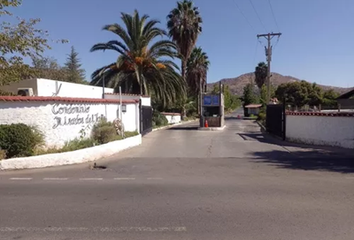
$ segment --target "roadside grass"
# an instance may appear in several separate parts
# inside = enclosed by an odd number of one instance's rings
[[[40,155],[56,153],[60,153],[73,151],[87,148],[96,146],[101,145],[98,141],[92,138],[86,138],[80,139],[82,138],[77,138],[72,140],[65,143],[63,147],[59,148],[49,148],[45,149],[41,148],[35,150],[35,155]],[[121,140],[132,137],[137,135],[139,134],[135,131],[136,132],[125,132],[125,138],[119,135],[117,135],[109,140],[111,141],[109,142]]]

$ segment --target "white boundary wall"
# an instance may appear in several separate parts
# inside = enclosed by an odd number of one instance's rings
[[[97,98],[102,99],[103,93],[103,88],[101,87],[89,85],[72,83],[54,80],[38,78],[36,79],[30,79],[12,83],[9,85],[1,86],[0,89],[11,92],[16,93],[18,88],[32,88],[35,96],[58,97],[63,97],[86,98]],[[105,94],[114,93],[114,88],[105,88]]]
[[[102,116],[107,118],[108,121],[112,121],[119,116],[119,103],[114,100],[103,101],[102,99],[89,99],[55,98],[27,97],[0,97],[0,124],[25,123],[23,124],[35,126],[45,135],[46,147],[62,147],[66,142],[82,136],[83,131],[88,137],[91,132],[92,127]],[[126,106],[126,112],[122,113],[122,119],[126,131],[139,131],[139,104],[132,100],[122,102]]]
[[[181,114],[175,113],[160,113],[165,116],[168,121],[169,124],[173,124],[180,123],[181,121]]]
[[[335,146],[354,149],[354,116],[317,116],[295,115],[286,115],[286,136],[288,140],[296,142],[307,143],[305,144],[322,145]]]

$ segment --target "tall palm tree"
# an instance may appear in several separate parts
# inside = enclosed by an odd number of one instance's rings
[[[209,68],[210,62],[208,57],[206,53],[204,52],[203,51],[201,47],[197,47],[195,48],[194,48],[189,58],[187,63],[186,76],[186,80],[189,87],[189,91],[190,95],[192,95],[196,96],[201,90],[200,88],[205,86],[207,78],[207,72]]]
[[[259,62],[255,69],[255,81],[260,90],[261,89],[266,80],[267,76],[267,71],[268,67],[266,63],[264,62]]]
[[[199,35],[202,31],[202,19],[200,15],[197,7],[194,7],[193,2],[189,0],[184,0],[177,3],[177,7],[172,10],[167,17],[168,21],[167,26],[169,30],[169,35],[172,39],[177,45],[179,53],[181,58],[182,64],[181,69],[183,78],[186,79],[186,74],[187,62],[196,43]]]
[[[156,20],[150,20],[148,15],[140,16],[136,9],[132,15],[121,13],[121,19],[125,25],[113,24],[104,26],[103,29],[116,34],[120,40],[113,40],[106,43],[100,43],[96,44],[91,48],[91,52],[101,50],[112,50],[118,53],[117,61],[102,67],[93,72],[91,85],[102,85],[103,81],[107,82],[107,86],[117,88],[121,86],[123,92],[150,95],[151,93],[162,102],[166,104],[176,101],[180,96],[185,94],[185,83],[182,77],[176,70],[178,67],[172,60],[177,55],[175,42],[167,40],[161,40],[155,41],[158,36],[164,37],[167,36],[167,32],[155,26],[160,22]]]

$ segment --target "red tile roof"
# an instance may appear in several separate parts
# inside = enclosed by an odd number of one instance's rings
[[[287,110],[286,115],[303,116],[319,116],[336,117],[354,117],[354,113],[344,112],[298,112],[288,111]]]
[[[144,97],[150,97],[146,95],[133,94],[123,93],[121,94],[124,96],[134,96],[141,97],[139,96]],[[104,93],[107,95],[119,95],[119,93]]]
[[[117,99],[104,99],[84,98],[79,98],[59,97],[53,97],[33,96],[0,96],[0,103],[1,101],[10,102],[27,102],[31,101],[42,102],[46,102],[50,101],[57,102],[71,102],[90,103],[119,103],[121,102]],[[129,103],[137,103],[140,101],[136,100],[122,100],[122,103],[128,104]]]

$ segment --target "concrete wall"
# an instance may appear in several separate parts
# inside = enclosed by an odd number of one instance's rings
[[[108,121],[112,121],[119,116],[119,104],[113,101],[109,102],[96,99],[77,100],[73,99],[44,98],[36,97],[29,97],[26,102],[22,97],[9,97],[5,98],[1,98],[0,105],[0,124],[23,123],[28,125],[37,126],[40,131],[45,134],[45,139],[47,147],[60,147],[67,141],[72,140],[81,136],[81,131],[85,131],[87,137],[91,132],[91,128],[102,116],[106,117]],[[135,131],[139,130],[137,111],[139,103],[129,102],[123,102],[126,106],[127,111],[121,115],[125,127],[125,131]],[[22,99],[21,101],[17,100],[10,101],[9,98]],[[38,98],[43,100],[32,101],[33,98]]]
[[[12,92],[17,93],[17,88],[33,88],[34,96],[47,96],[51,97],[52,96],[64,97],[87,98],[102,98],[103,91],[102,87],[80,84],[66,82],[46,79],[37,78],[39,79],[35,79],[25,80],[15,83],[11,83],[10,85],[2,86],[0,88],[3,90]],[[105,93],[113,93],[115,89],[111,88],[105,88]]]
[[[80,84],[66,82],[44,79],[37,79],[38,96],[53,96],[64,97],[87,98],[102,98],[103,91],[102,87]],[[113,93],[114,89],[110,88],[105,88],[105,93]]]
[[[181,121],[181,114],[175,113],[162,113],[162,115],[164,115],[168,121],[169,124],[173,124],[180,123]]]
[[[286,115],[286,136],[288,140],[298,142],[317,145],[321,145],[336,146],[346,148],[350,148],[354,149],[354,116],[338,116],[334,115],[328,116],[323,115],[321,116],[293,115]]]

